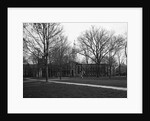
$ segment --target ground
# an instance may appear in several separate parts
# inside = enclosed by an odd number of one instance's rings
[[[23,97],[26,98],[127,98],[127,91],[122,90],[110,89],[105,88],[85,86],[79,85],[57,83],[49,82],[45,82],[45,80],[41,79],[24,79],[23,88]],[[67,82],[72,83],[85,84],[100,85],[118,87],[127,88],[127,81],[126,77],[115,77],[115,78],[108,79],[110,78],[82,78],[84,79],[78,78],[62,78],[62,80],[56,79],[49,79],[51,80],[59,82]]]

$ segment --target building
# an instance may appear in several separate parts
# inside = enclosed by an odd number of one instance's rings
[[[84,71],[84,75],[82,76],[91,77],[97,76],[98,73],[100,77],[101,76],[108,76],[108,68],[107,64],[100,64],[99,66],[95,64],[83,64],[71,61],[71,62],[63,64],[62,64],[61,68],[59,65],[54,64],[50,64],[48,65],[49,67],[48,66],[49,77],[59,77],[61,72],[61,76],[64,77],[79,77],[81,76],[81,72]],[[26,77],[45,77],[45,70],[44,66],[42,66],[35,64],[24,64],[23,67],[23,76]]]

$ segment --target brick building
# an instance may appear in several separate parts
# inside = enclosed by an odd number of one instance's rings
[[[108,68],[107,64],[100,64],[99,66],[95,64],[82,64],[75,62],[68,62],[70,63],[63,64],[61,67],[62,72],[61,70],[60,72],[60,67],[59,65],[49,64],[48,70],[49,74],[49,77],[58,77],[61,71],[62,78],[63,77],[76,77],[80,76],[82,71],[84,71],[84,76],[89,77],[95,76],[97,75],[97,71],[99,67],[99,75],[102,76],[108,76]],[[36,64],[24,64],[23,67],[23,76],[26,77],[45,77],[45,70],[44,66],[40,66]]]

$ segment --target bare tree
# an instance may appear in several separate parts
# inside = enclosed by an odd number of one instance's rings
[[[118,61],[119,73],[119,77],[121,74],[121,53],[118,52],[117,55]]]
[[[115,57],[116,56],[112,56],[110,53],[108,54],[103,58],[102,62],[106,64],[107,64],[107,70],[108,68],[107,72],[108,71],[107,73],[109,77],[110,79],[111,77],[112,76],[110,75],[115,74],[115,68],[116,68],[118,64],[117,65],[117,61]]]
[[[116,55],[117,55],[118,63],[118,68],[119,76],[121,76],[121,64],[123,63],[124,59],[122,55],[122,52],[120,51],[118,51]]]
[[[25,56],[23,56],[23,64],[29,64],[29,63]]]
[[[111,34],[106,30],[101,28],[97,28],[93,26],[92,26],[90,30],[86,30],[83,34],[78,37],[78,40],[80,44],[79,46],[80,46],[79,54],[84,55],[84,56],[89,58],[98,65],[97,72],[97,76],[99,76],[99,66],[102,60],[109,51],[108,48],[109,42],[113,34]]]
[[[42,56],[44,60],[45,64],[46,76],[46,83],[48,80],[48,54],[51,48],[56,44],[57,36],[62,33],[63,28],[61,27],[59,23],[24,23],[23,26],[24,35],[23,39],[27,49],[29,53],[34,53],[35,55],[36,56]],[[33,52],[35,52],[35,50],[37,50],[39,51],[39,55],[37,55]]]
[[[89,52],[87,47],[86,49],[82,50],[84,51],[85,59],[86,64],[90,63],[89,62],[89,55],[90,57]]]
[[[90,58],[91,60],[97,64],[97,76],[99,76],[99,66],[101,63],[104,57],[109,54],[110,56],[111,54],[111,59],[115,55],[118,50],[119,52],[120,47],[122,47],[122,43],[124,39],[120,36],[114,36],[114,32],[110,32],[106,30],[101,28],[97,28],[93,26],[92,26],[90,30],[87,30],[82,34],[78,37],[79,47],[78,53],[85,56],[86,57]],[[84,53],[87,52],[89,53]]]
[[[126,66],[127,64],[127,40],[125,43],[125,50],[126,62]]]
[[[109,49],[108,58],[109,62],[108,60],[109,69],[110,73],[109,71],[109,78],[111,78],[111,76],[112,66],[115,61],[112,60],[115,60],[115,55],[118,53],[120,53],[120,57],[121,55],[121,50],[123,49],[125,40],[123,36],[121,35],[117,35],[119,36],[113,36],[111,40],[110,39]]]
[[[57,42],[57,44],[52,50],[50,55],[49,53],[51,62],[56,63],[54,64],[58,65],[59,69],[59,76],[61,80],[62,72],[62,65],[65,63],[69,62],[69,57],[68,53],[70,49],[70,47],[68,43],[67,37],[66,37],[62,35],[59,37],[61,41],[60,40],[58,44]]]
[[[124,35],[125,40],[124,45],[124,52],[126,60],[126,66],[127,64],[127,32],[125,32]]]

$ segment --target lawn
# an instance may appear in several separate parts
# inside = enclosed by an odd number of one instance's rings
[[[90,84],[103,85],[108,86],[123,87],[127,87],[127,81],[126,77],[112,77],[110,80],[108,77],[105,77],[101,78],[82,78],[84,79],[80,78],[75,78],[63,79],[62,77],[62,80],[57,79],[57,81],[61,81],[62,83],[62,81],[67,82],[82,83],[85,84]]]
[[[31,82],[27,82],[23,84],[23,97],[26,98],[127,98],[127,91],[123,91],[110,89],[99,88],[82,86],[72,85],[54,83],[48,82],[49,83],[38,81],[38,78],[37,81]],[[86,83],[92,84],[96,84],[111,85],[121,87],[126,87],[127,81],[123,79],[122,80],[112,79],[111,80],[107,79],[94,79],[90,78],[86,79],[74,78],[70,78],[72,79],[64,79],[60,81],[67,82]],[[57,81],[59,81],[58,79]]]
[[[90,77],[78,78],[80,77],[72,78],[65,78],[63,77],[61,81],[59,78],[50,78],[50,80],[52,79],[56,79],[56,81],[67,82],[79,83],[88,84],[104,85],[108,86],[123,87],[127,87],[127,78],[125,77],[113,77],[109,79],[108,77],[102,77],[98,78],[94,77]],[[30,79],[35,79],[40,80],[40,79],[45,80],[45,78],[39,78],[41,79],[36,78],[32,78]],[[29,79],[24,79],[24,81],[28,81]]]

